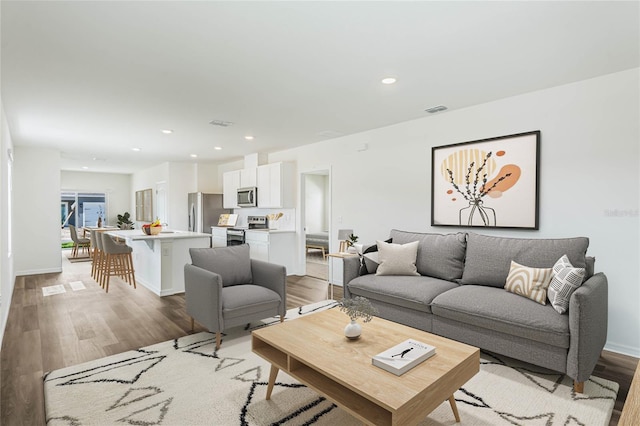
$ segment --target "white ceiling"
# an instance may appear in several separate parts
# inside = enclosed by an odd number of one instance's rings
[[[231,162],[253,152],[266,153],[427,116],[426,108],[443,103],[451,110],[640,66],[639,2],[393,2],[111,2],[1,1],[1,95],[15,146],[47,146],[62,151],[62,169],[128,173],[168,161],[195,161],[188,156],[196,153],[199,161]],[[208,123],[214,118],[235,123],[229,127],[214,127]],[[381,78],[392,75],[399,79],[395,85],[381,85]],[[175,130],[172,135],[161,134],[161,129]],[[256,136],[254,142],[243,139],[248,134]]]

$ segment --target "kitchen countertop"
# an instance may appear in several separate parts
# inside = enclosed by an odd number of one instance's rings
[[[293,230],[289,230],[271,229],[245,229],[246,232],[259,232],[278,233],[294,233],[297,231]]]
[[[176,239],[199,238],[206,237],[210,238],[211,234],[186,231],[182,231],[167,229],[156,235],[147,235],[142,232],[142,230],[130,230],[106,231],[106,233],[115,237],[134,240],[171,240]]]

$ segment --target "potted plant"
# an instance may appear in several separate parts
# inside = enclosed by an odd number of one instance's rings
[[[350,317],[350,323],[346,326],[344,331],[347,338],[354,340],[360,337],[362,329],[361,325],[356,322],[358,318],[362,318],[364,323],[371,321],[373,316],[379,312],[377,310],[367,298],[359,296],[347,299],[343,298],[339,304],[340,311],[344,312]]]
[[[357,236],[352,233],[351,233],[346,241],[347,245],[347,252],[357,252],[355,245],[355,244],[358,240],[358,236]]]
[[[130,215],[129,212],[126,212],[122,215],[118,214],[117,217],[117,224],[120,229],[124,230],[133,229],[133,223],[130,219]]]

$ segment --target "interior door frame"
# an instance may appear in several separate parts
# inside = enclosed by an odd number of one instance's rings
[[[300,194],[299,192],[300,217],[299,221],[300,227],[299,243],[298,262],[300,275],[306,275],[306,241],[305,237],[306,231],[306,176],[311,175],[323,175],[328,176],[328,192],[326,201],[328,214],[328,225],[329,235],[332,228],[332,169],[330,165],[325,166],[318,166],[311,169],[300,172],[299,182]],[[330,269],[328,278],[330,279],[331,275]]]

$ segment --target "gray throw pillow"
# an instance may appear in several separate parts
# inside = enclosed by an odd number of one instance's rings
[[[252,284],[251,263],[248,244],[242,244],[243,245],[213,248],[190,248],[189,250],[193,265],[218,274],[222,277],[223,287],[241,284]]]

